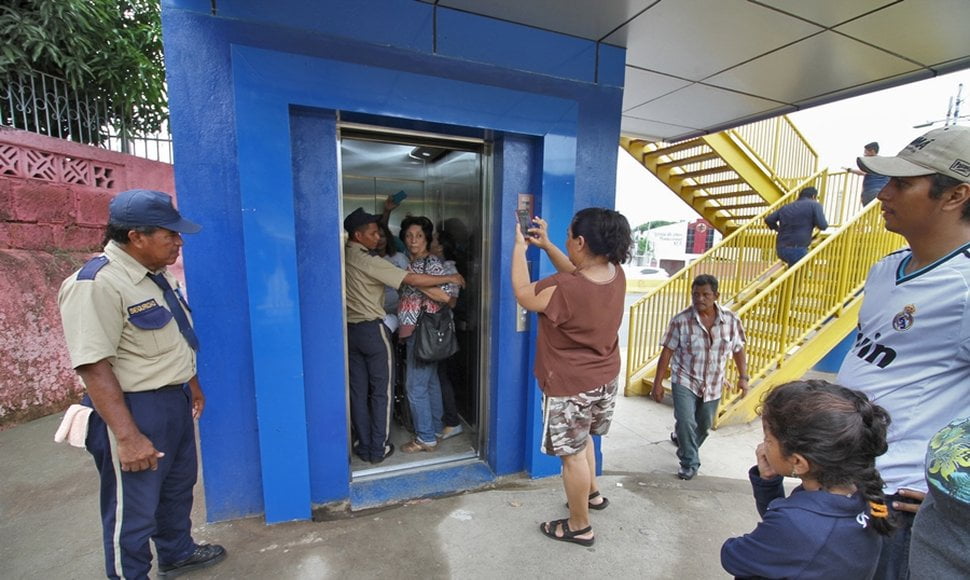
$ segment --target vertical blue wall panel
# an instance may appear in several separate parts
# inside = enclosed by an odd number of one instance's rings
[[[199,355],[199,377],[208,402],[200,421],[201,457],[208,518],[212,520],[230,519],[264,511],[250,332],[250,314],[242,233],[232,87],[228,42],[206,18],[163,9],[163,35],[177,43],[165,46],[172,134],[175,144],[175,184],[181,210],[203,225],[201,233],[186,237],[184,262],[194,319],[202,346]]]
[[[600,43],[599,47],[597,77],[596,82],[605,86],[616,87],[623,88],[625,79],[625,49],[610,45]]]
[[[251,346],[253,354],[265,513],[268,523],[310,518],[311,513],[309,466],[301,333],[301,306],[297,272],[294,200],[290,150],[289,107],[274,100],[269,93],[248,93],[242,99],[237,91],[236,104],[241,207],[243,218],[243,236],[251,317]]]
[[[492,377],[487,458],[497,474],[504,475],[520,471],[528,464],[526,458],[534,445],[521,443],[530,440],[527,434],[533,432],[530,411],[537,393],[532,375],[530,351],[532,345],[530,332],[516,332],[517,305],[509,278],[517,202],[519,193],[532,193],[538,199],[539,174],[541,170],[541,140],[520,135],[504,135],[495,145],[494,179],[496,184],[495,215],[491,216],[487,230],[493,245],[493,267],[491,280],[493,301],[491,328],[493,336],[502,336],[501,342],[493,340],[488,363]],[[529,257],[534,259],[535,251]]]
[[[433,44],[433,5],[415,0],[272,0],[219,0],[218,5],[218,17],[256,22],[283,30],[298,30],[311,31],[335,38],[344,38],[427,52],[431,52]]]
[[[300,292],[303,358],[305,373],[309,460],[312,502],[316,504],[345,499],[349,493],[350,472],[347,441],[349,435],[344,333],[342,327],[343,305],[333,284],[338,288],[342,248],[341,229],[332,226],[341,220],[336,115],[334,111],[300,109],[293,112],[291,121],[298,266]]]

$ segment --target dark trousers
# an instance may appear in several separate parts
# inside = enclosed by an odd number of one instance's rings
[[[391,334],[381,320],[348,324],[348,355],[351,422],[358,441],[356,452],[362,459],[383,458],[388,437],[391,413],[389,402],[392,395],[393,381],[393,362]]]
[[[778,247],[775,252],[781,260],[785,262],[789,267],[792,266],[808,254],[808,249],[799,247]]]
[[[100,496],[106,574],[110,578],[146,579],[151,569],[152,557],[148,539],[154,541],[160,564],[176,563],[190,556],[195,548],[191,533],[191,511],[198,468],[194,424],[191,414],[190,396],[186,388],[171,387],[156,391],[125,394],[125,400],[139,429],[164,456],[158,459],[157,471],[121,472],[114,437],[96,411],[91,414],[86,445],[94,459],[101,478]],[[90,400],[85,396],[84,405],[91,405]]]
[[[906,580],[910,579],[909,568],[909,560],[911,533],[915,514],[908,512],[897,511],[892,508],[892,502],[912,503],[912,500],[895,494],[886,496],[886,503],[898,526],[889,537],[884,537],[876,572],[873,580]]]
[[[460,420],[455,399],[454,388],[449,371],[454,357],[438,362],[437,371],[441,388],[441,395],[443,407],[443,415],[442,419],[445,426],[454,427],[460,425]]]
[[[680,461],[681,468],[700,468],[699,448],[706,439],[716,414],[720,398],[705,402],[688,388],[674,383],[672,387],[674,405],[675,431],[678,441],[677,455]]]

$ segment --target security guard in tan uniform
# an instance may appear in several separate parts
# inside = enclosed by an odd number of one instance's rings
[[[464,287],[464,278],[458,273],[441,276],[411,273],[397,267],[375,253],[380,237],[378,225],[379,216],[364,212],[363,208],[358,208],[344,219],[344,227],[349,237],[345,250],[346,309],[348,329],[348,357],[351,411],[351,422],[357,441],[355,452],[362,460],[377,464],[394,452],[394,446],[388,442],[391,411],[389,403],[393,386],[391,331],[383,324],[384,312],[383,305],[385,285],[396,289],[404,283],[419,288],[432,288],[447,283],[454,283]]]
[[[101,477],[101,508],[106,569],[108,578],[147,578],[153,561],[148,539],[153,539],[159,561],[158,576],[174,575],[220,562],[227,555],[223,547],[193,542],[190,515],[198,469],[194,420],[202,414],[205,401],[196,372],[197,340],[178,280],[165,270],[177,260],[182,244],[181,233],[197,233],[202,227],[181,217],[167,194],[142,189],[123,192],[110,202],[105,250],[64,281],[57,297],[72,365],[85,383],[87,393],[82,404],[94,407],[88,425],[87,448],[94,458]]]

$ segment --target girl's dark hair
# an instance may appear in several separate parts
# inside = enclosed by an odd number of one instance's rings
[[[133,227],[109,223],[106,228],[103,240],[101,245],[105,245],[110,241],[114,241],[119,244],[123,245],[129,243],[129,231],[136,231],[149,235],[159,228],[155,226],[141,226]]]
[[[377,225],[386,241],[385,248],[385,252],[387,256],[393,256],[398,252],[396,245],[393,240],[393,236],[387,224],[379,221]]]
[[[570,225],[573,239],[582,236],[593,254],[607,257],[609,262],[618,265],[629,261],[632,254],[633,241],[629,224],[627,219],[617,211],[605,208],[586,208],[576,213]]]
[[[864,394],[823,380],[793,381],[778,387],[767,396],[762,406],[762,420],[767,429],[778,441],[784,455],[801,454],[810,462],[810,475],[824,488],[854,484],[866,499],[869,522],[874,530],[883,535],[889,535],[896,525],[890,518],[874,516],[869,502],[885,506],[884,483],[875,466],[875,458],[888,450],[887,431],[891,418],[885,409],[870,402]]]
[[[426,239],[426,250],[430,250],[433,233],[433,223],[429,218],[422,216],[406,216],[402,222],[400,228],[399,237],[401,241],[406,243],[406,232],[411,226],[416,225],[420,226]]]

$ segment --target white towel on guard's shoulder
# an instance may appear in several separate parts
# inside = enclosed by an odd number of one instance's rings
[[[72,404],[67,410],[54,436],[54,441],[59,443],[67,441],[70,445],[81,448],[85,448],[85,442],[88,430],[88,421],[93,408],[78,404]]]

